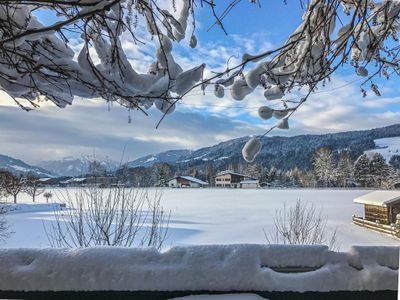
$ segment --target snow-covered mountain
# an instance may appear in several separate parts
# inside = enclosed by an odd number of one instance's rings
[[[128,166],[132,168],[135,167],[150,167],[156,163],[164,162],[167,163],[174,164],[182,157],[190,154],[193,151],[187,150],[171,150],[163,152],[157,154],[153,154],[142,157],[128,163]]]
[[[282,137],[276,136],[263,138],[261,153],[257,157],[256,162],[268,168],[275,167],[284,170],[289,170],[296,167],[300,169],[311,169],[313,156],[317,148],[327,147],[334,151],[340,152],[345,149],[350,151],[355,158],[368,150],[380,148],[387,144],[391,146],[384,149],[372,150],[375,151],[387,151],[396,152],[400,147],[400,124],[368,130],[316,135],[302,135],[290,137]],[[171,151],[167,151],[137,159],[129,164],[131,167],[144,166],[150,166],[156,162],[166,162],[182,169],[211,165],[218,168],[238,163],[244,163],[241,152],[242,147],[248,141],[249,137],[243,137],[220,143],[216,145],[199,149],[194,151],[183,150],[182,152],[177,151],[173,151],[174,156],[169,156]]]
[[[284,170],[290,170],[296,167],[305,170],[312,168],[313,155],[318,148],[326,147],[335,152],[339,152],[345,149],[350,151],[354,159],[363,153],[370,153],[379,152],[389,161],[391,156],[400,154],[400,124],[368,130],[344,132],[332,134],[312,135],[302,135],[290,137],[282,137],[276,136],[263,138],[261,151],[255,162],[269,168],[274,167]],[[242,137],[220,143],[216,145],[195,150],[171,150],[142,157],[128,163],[129,168],[140,167],[150,167],[157,163],[165,162],[182,170],[194,167],[199,167],[211,165],[215,168],[226,168],[239,163],[245,163],[242,157],[241,150],[250,137]],[[29,165],[22,161],[0,154],[0,168],[4,168],[19,174],[23,173],[32,172],[41,177],[56,176],[80,176],[88,173],[90,159],[84,158],[65,158],[60,160],[44,161],[38,164],[39,167]],[[108,159],[98,160],[107,171],[114,171],[120,167],[120,163]]]
[[[46,169],[50,171],[57,176],[78,176],[83,175],[88,173],[89,165],[91,160],[86,158],[80,158],[66,157],[60,160],[43,161],[38,164],[41,167]],[[103,159],[101,160],[95,159],[99,161],[104,168],[109,171],[113,171],[117,169],[119,165],[117,162],[107,159]]]
[[[51,177],[55,176],[52,173],[45,169],[40,167],[30,165],[21,160],[16,159],[9,156],[3,155],[0,154],[0,169],[5,169],[15,174],[19,175],[23,174],[27,174],[29,173],[41,178],[46,177]]]
[[[400,157],[400,137],[391,137],[389,138],[385,138],[373,140],[377,148],[373,149],[365,151],[365,152],[368,156],[372,156],[375,153],[380,153],[388,163],[393,155],[399,155]]]

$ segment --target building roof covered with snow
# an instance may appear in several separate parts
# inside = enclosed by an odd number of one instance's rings
[[[197,183],[201,185],[208,185],[208,183],[197,178],[190,176],[177,176],[176,178],[175,176],[175,180],[177,178],[182,178],[192,182]]]
[[[355,204],[356,203],[379,206],[387,207],[389,204],[393,204],[397,202],[400,202],[400,191],[386,190],[388,191],[375,191],[356,198],[354,200]]]

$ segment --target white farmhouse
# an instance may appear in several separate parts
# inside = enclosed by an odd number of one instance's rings
[[[224,170],[226,171],[219,172],[215,177],[215,186],[219,188],[254,188],[258,187],[258,180],[256,180],[247,175],[236,173],[230,170]]]
[[[177,188],[189,187],[190,188],[199,188],[204,187],[208,185],[208,183],[201,180],[197,178],[190,176],[178,176],[168,181],[168,187]]]

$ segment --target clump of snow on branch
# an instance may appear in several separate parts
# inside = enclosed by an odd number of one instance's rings
[[[148,109],[153,103],[164,113],[171,113],[175,107],[173,97],[183,95],[202,79],[205,64],[184,71],[172,55],[173,43],[182,41],[186,35],[188,20],[193,11],[193,1],[182,1],[180,6],[169,10],[161,7],[154,1],[112,1],[89,0],[58,4],[54,4],[50,7],[43,4],[32,5],[18,4],[17,1],[0,5],[0,43],[2,47],[0,61],[0,87],[17,100],[23,98],[35,105],[43,97],[52,101],[61,108],[71,103],[76,96],[87,98],[101,97],[109,101],[115,101],[130,108]],[[159,46],[154,55],[154,62],[150,65],[147,73],[141,74],[133,66],[129,60],[123,44],[123,35],[129,34],[136,43],[142,42],[136,38],[138,28],[136,22],[147,22],[148,39],[157,41]],[[34,14],[34,10],[39,8],[57,11],[65,20],[49,26],[42,25]],[[75,53],[70,46],[65,33],[66,28],[77,30],[81,35],[81,49],[75,59]],[[190,46],[195,47],[197,43],[196,37],[192,34]]]
[[[261,143],[259,138],[255,137],[253,138],[251,138],[245,145],[242,150],[242,154],[244,159],[249,162],[253,162],[260,151],[261,149]]]

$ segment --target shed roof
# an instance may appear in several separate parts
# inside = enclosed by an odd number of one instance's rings
[[[177,176],[176,178],[175,176],[175,180],[177,178],[182,178],[192,182],[197,183],[203,185],[208,185],[208,183],[201,180],[197,178],[190,176]]]
[[[400,201],[400,191],[396,191],[390,190],[392,191],[375,191],[356,198],[354,200],[355,203],[367,204],[371,205],[382,206],[386,207],[388,204],[392,204],[396,202]]]

